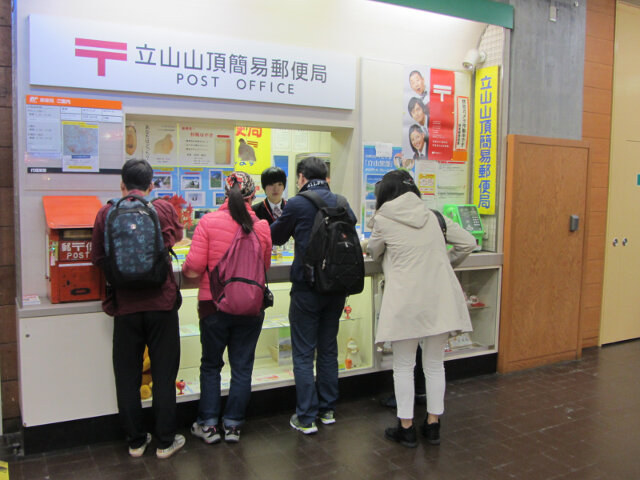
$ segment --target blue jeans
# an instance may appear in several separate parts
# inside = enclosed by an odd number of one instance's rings
[[[224,365],[223,357],[224,349],[228,348],[228,356],[231,369],[231,379],[229,393],[222,418],[224,426],[239,426],[243,424],[251,393],[251,378],[255,356],[255,348],[261,331],[264,314],[256,317],[238,316],[221,312],[218,312],[200,319],[200,328],[202,351],[200,371],[200,382],[201,392],[197,423],[208,426],[218,424],[221,411],[221,370]]]
[[[301,422],[307,424],[313,422],[320,411],[335,410],[335,404],[338,398],[338,359],[337,336],[339,328],[339,321],[345,302],[345,297],[341,295],[322,295],[308,291],[293,291],[291,295],[289,314],[291,333],[294,373],[297,401],[296,412]],[[316,377],[315,382],[313,368],[314,356],[316,354]]]

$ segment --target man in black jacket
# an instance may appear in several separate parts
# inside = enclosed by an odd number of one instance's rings
[[[290,426],[305,434],[317,433],[316,417],[324,424],[335,424],[334,410],[338,395],[338,356],[337,337],[340,317],[345,303],[345,295],[322,295],[311,288],[304,279],[303,262],[317,210],[313,202],[299,194],[289,200],[281,216],[271,226],[273,245],[282,245],[293,235],[295,242],[294,260],[291,269],[290,278],[292,285],[290,299],[289,317],[291,332],[293,363],[297,402],[296,413],[290,418]],[[308,190],[314,191],[331,207],[337,206],[337,196],[330,191],[327,179],[327,167],[323,160],[316,157],[307,157],[296,166],[297,184],[301,193]],[[349,206],[347,212],[355,225],[357,219]],[[313,361],[316,354],[316,378],[314,382]]]
[[[280,168],[272,166],[264,170],[261,175],[261,183],[267,197],[261,202],[251,205],[258,218],[267,220],[270,225],[280,216],[287,202],[282,198],[287,180],[285,172]]]

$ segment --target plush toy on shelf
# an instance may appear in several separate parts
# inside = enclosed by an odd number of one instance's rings
[[[152,386],[153,384],[151,374],[150,359],[147,346],[146,345],[143,358],[142,379],[140,390],[141,399],[144,400],[151,398],[152,394]]]

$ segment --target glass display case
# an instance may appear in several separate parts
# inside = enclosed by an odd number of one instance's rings
[[[454,360],[497,353],[498,337],[498,325],[500,298],[501,265],[490,265],[494,260],[501,259],[500,255],[482,253],[471,255],[455,272],[465,295],[473,329],[471,332],[463,332],[456,336],[450,337],[445,352],[445,361]],[[380,369],[392,369],[392,351],[389,344],[385,344],[378,352]]]
[[[253,390],[257,390],[294,384],[290,330],[288,315],[290,284],[287,280],[290,266],[288,262],[275,262],[269,272],[270,281],[269,286],[274,296],[274,306],[266,310],[262,331],[257,344],[252,383]],[[377,288],[374,278],[375,274],[366,276],[364,290],[359,294],[348,297],[340,322],[338,337],[338,364],[340,376],[363,373],[374,369],[375,365],[373,342],[374,295]],[[201,350],[199,324],[197,312],[197,288],[182,289],[183,301],[179,314],[180,320],[181,355],[178,379],[185,382],[184,391],[178,395],[179,401],[188,401],[200,397],[199,372]],[[224,395],[228,390],[230,379],[230,370],[225,352],[221,386]]]
[[[466,332],[450,338],[446,355],[446,359],[450,359],[480,355],[497,352],[497,322],[499,306],[500,276],[500,268],[484,268],[480,269],[460,269],[455,271],[464,292],[473,328],[473,332]]]

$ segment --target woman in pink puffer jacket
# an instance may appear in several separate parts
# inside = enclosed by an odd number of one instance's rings
[[[201,393],[198,417],[191,429],[192,434],[202,439],[207,443],[219,443],[223,428],[226,442],[238,442],[251,392],[251,377],[255,355],[255,349],[262,327],[264,312],[257,316],[239,316],[217,311],[213,303],[209,283],[209,272],[213,270],[228,249],[239,228],[256,233],[263,251],[264,269],[270,268],[272,242],[268,222],[258,219],[250,206],[255,196],[255,185],[250,176],[243,172],[234,172],[226,178],[225,190],[227,198],[217,211],[207,214],[201,218],[195,230],[190,249],[182,269],[185,276],[193,278],[199,277],[198,307],[202,352],[200,371],[200,383]],[[220,372],[224,364],[223,354],[227,348],[231,372],[231,382],[227,402],[221,418]]]

